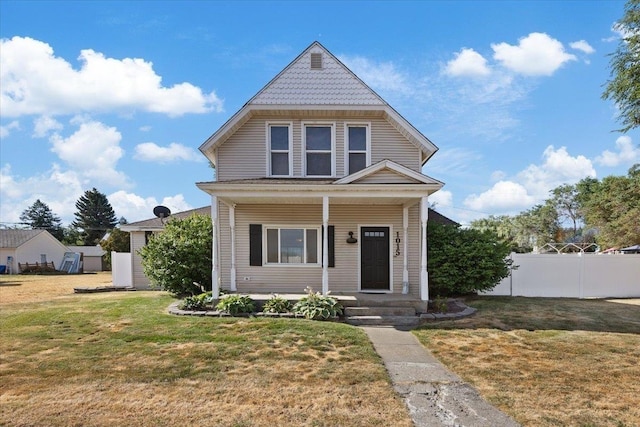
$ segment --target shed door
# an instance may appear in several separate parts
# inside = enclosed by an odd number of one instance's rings
[[[390,290],[389,231],[389,227],[362,227],[360,239],[361,243],[361,290],[365,291],[369,290],[382,291],[386,291]]]

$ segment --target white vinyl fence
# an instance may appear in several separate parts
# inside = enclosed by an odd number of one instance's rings
[[[132,274],[132,260],[131,253],[123,253],[111,252],[112,276],[112,283],[114,287],[130,287],[133,285]]]
[[[624,298],[635,297],[640,297],[640,255],[630,254],[619,254],[601,255],[584,253],[586,254],[512,254],[511,257],[518,268],[512,272],[511,276],[504,279],[491,291],[482,294],[485,295],[503,295],[535,297],[607,298],[612,297]]]

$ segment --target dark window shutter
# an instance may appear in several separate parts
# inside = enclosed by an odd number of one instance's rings
[[[262,224],[250,224],[250,266],[262,266]]]
[[[328,267],[335,267],[335,228],[333,225],[329,225],[328,228]]]

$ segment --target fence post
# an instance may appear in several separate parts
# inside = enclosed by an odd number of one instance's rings
[[[580,262],[579,261],[578,284],[579,287],[578,292],[579,298],[582,299],[584,298],[584,274],[585,266],[584,268],[585,259],[584,252],[580,252],[579,254],[579,258]]]

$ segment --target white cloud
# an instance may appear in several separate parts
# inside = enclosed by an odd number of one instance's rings
[[[531,76],[550,76],[563,65],[569,61],[576,60],[575,56],[566,52],[562,43],[544,33],[531,33],[526,37],[519,39],[519,43],[516,47],[507,43],[492,44],[491,46],[494,51],[494,58],[498,61],[505,67],[515,72]]]
[[[5,164],[0,170],[0,180],[2,184],[0,188],[0,220],[4,222],[18,222],[20,214],[34,202],[38,199],[47,204],[55,214],[60,216],[64,224],[72,222],[75,209],[75,203],[84,191],[81,177],[75,171],[63,171],[59,165],[54,165],[50,170],[34,176],[26,178],[14,175],[9,164]]]
[[[410,91],[405,75],[400,72],[392,62],[375,62],[361,56],[339,56],[339,60],[341,61],[368,85],[377,90],[384,90],[395,91],[403,93],[409,93]]]
[[[520,172],[514,178],[500,180],[488,190],[478,195],[472,194],[463,201],[464,205],[470,209],[487,213],[517,213],[545,200],[549,195],[549,191],[564,183],[572,184],[588,176],[595,177],[596,173],[591,161],[582,155],[571,156],[564,146],[556,149],[551,145],[544,150],[542,164],[532,164]],[[504,178],[503,173],[494,176]]]
[[[63,58],[55,56],[52,47],[44,42],[30,38],[17,36],[10,39],[1,39],[0,44],[0,79],[2,83],[0,94],[0,104],[2,108],[2,115],[12,117],[35,114],[47,115],[72,114],[83,112],[113,111],[128,112],[139,110],[166,114],[170,116],[178,116],[188,113],[200,113],[222,110],[222,102],[214,92],[203,93],[202,89],[186,82],[167,87],[162,85],[162,77],[155,73],[152,63],[140,58],[113,59],[90,49],[80,51],[79,59],[81,66],[78,70]]]
[[[469,48],[463,48],[461,51],[455,54],[455,58],[448,62],[445,68],[446,73],[453,76],[469,76],[473,77],[478,76],[484,76],[489,75],[491,71],[487,65],[487,61],[484,57],[474,50]]]
[[[18,121],[14,120],[15,121],[12,121],[8,124],[4,126],[0,126],[0,138],[4,138],[8,137],[13,130],[19,130],[20,126]]]
[[[478,195],[473,194],[467,197],[463,202],[466,207],[473,210],[483,212],[490,212],[498,210],[510,211],[533,205],[535,200],[522,185],[512,181],[499,181],[490,189]]]
[[[190,161],[204,161],[204,156],[201,155],[193,149],[177,143],[172,143],[166,147],[162,147],[152,142],[146,142],[136,146],[134,158],[144,161],[164,163],[172,162],[181,160]]]
[[[138,129],[143,132],[147,132],[151,130],[153,128],[149,125],[144,125],[146,126],[142,126]]]
[[[63,129],[63,125],[54,119],[50,117],[45,115],[39,117],[34,120],[34,130],[32,136],[37,138],[41,138],[45,137],[52,131],[59,131]]]
[[[580,41],[573,42],[568,45],[573,49],[575,49],[587,54],[591,54],[595,53],[595,50],[587,41],[583,40],[578,40]]]
[[[78,130],[65,139],[57,133],[51,136],[52,151],[84,177],[98,180],[116,186],[128,186],[128,180],[124,174],[115,169],[117,162],[122,156],[124,152],[120,146],[121,135],[116,128],[107,126],[97,121],[88,121],[80,123]]]
[[[475,164],[482,159],[482,156],[476,152],[465,148],[458,147],[454,147],[449,149],[440,149],[426,165],[427,174],[454,174],[458,175],[466,172]]]
[[[615,143],[616,144],[617,152],[613,152],[608,150],[603,151],[602,154],[596,157],[595,162],[603,166],[614,167],[623,164],[630,165],[640,160],[640,147],[634,147],[632,140],[629,136],[623,135],[618,138]]]
[[[109,201],[117,215],[125,217],[128,222],[133,222],[153,218],[153,207],[161,205],[167,206],[173,214],[194,208],[186,202],[183,195],[179,194],[165,197],[160,201],[153,197],[143,197],[136,194],[120,190],[108,196]]]
[[[429,202],[435,203],[436,209],[439,208],[451,207],[453,204],[453,195],[450,191],[444,190],[440,190],[435,193],[429,196]]]
[[[596,177],[596,172],[591,161],[583,155],[571,156],[565,147],[561,147],[556,150],[552,144],[543,151],[543,158],[544,162],[540,165],[530,165],[524,170],[517,175],[518,181],[522,183],[533,197],[539,202],[547,198],[550,190],[562,184],[568,183],[572,184],[588,176],[592,177]]]

